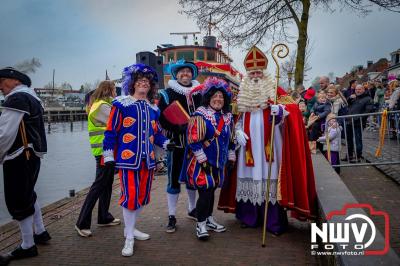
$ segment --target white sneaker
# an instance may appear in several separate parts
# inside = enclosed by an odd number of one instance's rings
[[[206,221],[202,221],[204,222],[197,222],[196,227],[196,234],[199,240],[207,240],[209,236],[206,226]]]
[[[125,241],[124,248],[122,250],[122,256],[128,257],[133,255],[134,239],[126,239]]]
[[[84,237],[88,237],[92,235],[92,232],[88,229],[80,229],[76,226],[78,225],[75,225],[75,229],[78,233],[80,236]]]
[[[135,228],[134,233],[134,238],[137,240],[146,240],[150,239],[150,235],[142,232]]]
[[[222,225],[217,223],[214,218],[213,216],[209,216],[206,221],[207,228],[216,232],[225,232],[226,230],[225,226]]]

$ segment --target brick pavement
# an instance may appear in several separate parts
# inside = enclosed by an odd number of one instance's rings
[[[236,221],[233,215],[215,211],[216,219],[228,227],[227,233],[212,233],[210,241],[204,242],[198,241],[194,235],[195,225],[193,221],[185,218],[186,201],[186,193],[182,193],[183,200],[179,201],[177,218],[178,222],[178,231],[172,235],[164,232],[167,215],[167,209],[165,189],[166,183],[166,176],[158,176],[153,183],[151,203],[142,212],[137,222],[137,228],[152,235],[149,241],[135,241],[135,256],[126,258],[121,256],[121,250],[124,242],[123,233],[123,225],[105,228],[92,225],[93,236],[87,239],[78,236],[73,227],[79,213],[79,209],[84,199],[85,192],[79,193],[77,198],[61,201],[44,210],[45,221],[48,230],[52,236],[51,244],[44,246],[39,246],[39,257],[18,261],[13,261],[10,265],[125,265],[129,264],[152,265],[166,265],[170,264],[189,265],[207,264],[212,265],[305,265],[316,264],[315,258],[310,255],[310,228],[308,224],[299,222],[291,219],[288,232],[278,237],[267,234],[267,248],[261,248],[261,229],[241,229],[238,221]],[[4,252],[13,248],[19,241],[19,234],[14,222],[0,228],[2,232],[0,239],[0,252]],[[122,218],[121,210],[117,203],[119,190],[118,183],[114,186],[111,211],[116,217]],[[94,212],[93,221],[96,221],[96,217]]]
[[[400,187],[397,183],[390,179],[373,167],[368,166],[366,167],[359,167],[353,168],[351,167],[341,168],[341,177],[343,181],[354,196],[360,203],[367,203],[372,205],[376,210],[385,211],[389,214],[390,220],[390,244],[394,251],[400,256],[400,208],[399,210],[400,202]],[[384,235],[384,224],[382,219],[372,217],[379,231]]]

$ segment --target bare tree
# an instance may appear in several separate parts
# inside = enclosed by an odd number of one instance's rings
[[[37,69],[37,68],[41,67],[41,64],[39,59],[34,57],[32,59],[28,59],[18,63],[13,67],[26,74],[33,73],[35,73]]]
[[[400,12],[400,0],[180,0],[179,2],[183,9],[182,12],[196,19],[198,24],[201,29],[207,29],[210,25],[210,15],[212,18],[212,24],[217,25],[220,32],[229,39],[230,44],[234,46],[239,46],[243,45],[250,46],[264,42],[268,39],[273,41],[282,40],[289,41],[295,36],[290,36],[287,30],[290,25],[294,24],[297,28],[297,47],[295,73],[295,84],[303,84],[306,58],[306,49],[308,37],[308,23],[311,7],[316,8],[323,8],[333,11],[330,7],[334,2],[338,3],[344,8],[350,8],[365,14],[369,12],[374,5],[390,11]]]
[[[90,92],[91,91],[96,89],[100,83],[100,80],[96,80],[92,83],[86,82],[82,85],[81,84],[81,89],[83,89],[83,92],[86,93]]]
[[[281,64],[281,78],[283,79],[287,79],[288,81],[288,85],[291,86],[292,78],[293,80],[296,68],[296,65],[297,51],[294,51],[294,52],[290,54],[288,60],[287,60]],[[306,74],[313,68],[310,66],[310,58],[311,54],[312,46],[307,43],[305,60],[304,73],[304,80],[306,81],[308,80],[305,78]],[[301,85],[295,83],[294,86]]]
[[[64,82],[60,85],[60,89],[63,90],[72,90],[72,86],[71,84],[67,82]]]

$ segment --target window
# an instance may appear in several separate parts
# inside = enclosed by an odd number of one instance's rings
[[[215,61],[215,51],[207,51],[207,60],[210,61]]]
[[[189,61],[193,61],[194,59],[194,51],[190,51],[189,50],[185,51],[178,51],[177,54],[177,60],[183,59]]]
[[[168,61],[172,61],[170,60],[175,61],[175,53],[173,52],[168,52]]]
[[[200,60],[204,60],[205,59],[204,56],[204,51],[202,50],[198,50],[197,52],[197,56],[196,54],[197,58],[195,59]]]

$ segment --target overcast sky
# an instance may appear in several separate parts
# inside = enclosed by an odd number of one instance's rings
[[[153,51],[160,43],[184,44],[180,36],[170,36],[169,32],[198,31],[195,21],[177,13],[180,8],[176,0],[149,0],[145,1],[131,0],[2,0],[0,13],[2,20],[0,24],[1,39],[0,44],[0,67],[14,65],[18,62],[35,57],[42,63],[42,67],[35,73],[31,75],[34,87],[41,87],[52,80],[52,69],[56,70],[55,81],[60,84],[65,81],[70,83],[78,90],[81,84],[104,78],[106,68],[112,79],[119,78],[122,68],[135,62],[135,53],[146,50]],[[312,11],[309,26],[309,34],[312,45],[311,62],[312,70],[307,74],[308,84],[315,76],[324,75],[333,72],[340,77],[353,66],[360,64],[366,65],[367,60],[376,61],[383,57],[389,58],[389,53],[400,48],[400,36],[399,32],[400,14],[376,9],[366,17],[361,17],[347,10],[343,11],[339,10],[332,14],[321,10]],[[240,48],[230,50],[236,67],[243,71],[242,63],[246,52]],[[267,43],[262,50],[270,48],[271,44]]]

